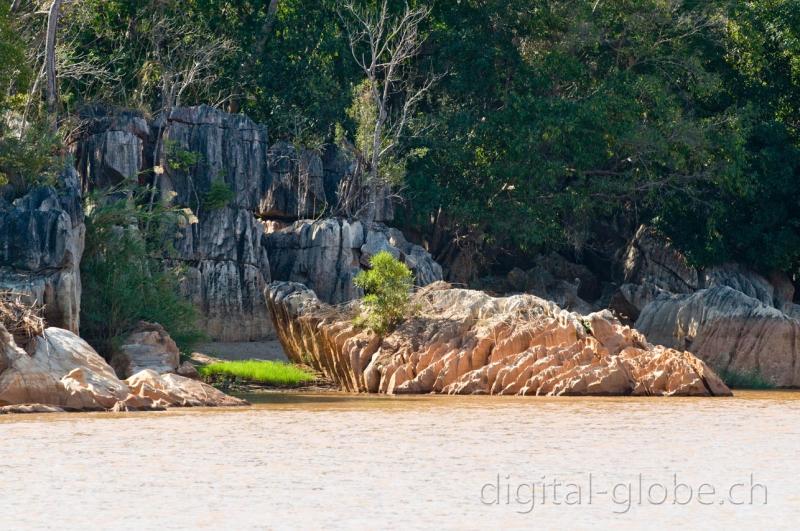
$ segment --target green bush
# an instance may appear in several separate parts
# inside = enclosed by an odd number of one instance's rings
[[[730,388],[737,389],[764,390],[774,389],[776,386],[757,371],[749,372],[740,372],[733,370],[720,370],[719,375],[722,379]]]
[[[390,331],[402,321],[409,311],[409,301],[410,291],[413,285],[413,276],[409,268],[386,251],[381,251],[370,258],[370,270],[360,272],[354,279],[354,284],[366,293],[362,300],[362,314],[356,318],[356,324],[364,326],[380,334]]]
[[[222,180],[213,180],[209,190],[203,197],[202,206],[209,210],[217,210],[225,207],[234,199],[235,195],[234,191]]]
[[[314,381],[316,379],[315,375],[288,363],[269,361],[249,360],[245,361],[230,361],[214,363],[198,368],[200,374],[205,377],[217,376],[242,379],[262,383],[277,385],[293,386]]]
[[[94,195],[87,199],[86,234],[86,247],[81,264],[82,291],[81,310],[81,336],[107,357],[121,339],[140,320],[161,323],[181,349],[185,350],[204,337],[196,326],[197,312],[193,305],[180,295],[181,267],[171,266],[168,259],[169,239],[183,214],[178,210],[156,205],[152,210],[147,206],[147,190],[119,191],[114,195],[99,196]]]

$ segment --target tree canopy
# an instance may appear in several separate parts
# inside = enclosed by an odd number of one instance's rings
[[[393,146],[391,163],[382,166],[405,199],[400,222],[424,237],[440,230],[515,256],[556,248],[580,254],[593,248],[607,229],[631,232],[639,222],[656,225],[700,266],[735,259],[763,270],[799,271],[800,261],[800,4],[793,0],[596,0],[468,0],[436,2],[389,0],[386,9],[395,17],[409,10],[426,13],[414,29],[419,47],[402,65],[402,80],[382,101],[386,109],[404,109],[406,101],[426,87]],[[67,115],[85,104],[105,103],[157,113],[172,105],[215,104],[269,124],[272,135],[316,148],[346,138],[358,147],[365,123],[381,114],[359,106],[366,89],[384,80],[367,76],[359,63],[369,43],[352,37],[342,2],[334,0],[161,0],[157,2],[86,0],[64,4],[58,42],[61,105]],[[18,24],[0,7],[0,103],[7,110],[15,94],[25,93],[40,67],[33,44],[42,27],[28,2],[29,10]],[[353,13],[380,13],[384,0],[349,2]],[[27,64],[20,55],[20,42],[28,44]]]

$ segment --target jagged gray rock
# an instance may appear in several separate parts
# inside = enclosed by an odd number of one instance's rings
[[[417,285],[423,286],[442,278],[442,269],[422,247],[409,243],[400,232],[378,223],[367,223],[330,218],[318,221],[308,220],[299,221],[290,226],[267,235],[266,242],[273,279],[297,282],[304,284],[315,291],[322,300],[331,303],[341,303],[359,296],[360,292],[353,285],[353,279],[372,255],[381,250],[387,250],[400,259],[413,271]]]
[[[148,122],[138,113],[127,111],[108,113],[101,109],[91,108],[86,111],[82,117],[85,121],[87,129],[83,138],[76,146],[76,161],[79,172],[86,179],[85,184],[87,188],[105,188],[116,185],[126,179],[135,179],[146,166],[147,155],[146,150],[151,131]]]
[[[10,204],[0,199],[0,288],[26,294],[28,302],[44,304],[44,316],[48,324],[77,332],[79,328],[81,287],[80,272],[80,261],[83,253],[85,230],[81,201],[80,186],[77,173],[70,168],[61,173],[58,187],[42,187],[33,189],[29,193]]]
[[[213,340],[242,341],[265,339],[274,334],[262,293],[273,271],[289,271],[291,278],[307,278],[331,298],[344,300],[354,295],[351,282],[363,253],[365,260],[380,244],[400,251],[422,285],[441,278],[441,270],[424,250],[407,243],[400,233],[383,227],[373,230],[371,244],[361,251],[370,232],[361,227],[354,248],[359,254],[348,261],[332,256],[329,246],[337,246],[342,234],[331,236],[324,245],[308,244],[322,250],[303,254],[303,265],[292,265],[297,249],[286,255],[269,253],[264,233],[275,226],[342,210],[339,194],[347,194],[358,163],[348,151],[330,145],[318,152],[278,142],[270,146],[267,128],[241,115],[234,115],[204,105],[173,108],[168,116],[148,122],[134,112],[107,112],[94,108],[87,117],[85,134],[75,149],[86,188],[104,188],[117,183],[124,177],[159,173],[158,186],[163,200],[192,209],[198,222],[181,229],[174,243],[175,252],[166,261],[185,265],[183,291],[201,310],[201,326]],[[392,218],[392,203],[385,187],[376,187],[367,192],[348,197],[348,208],[370,220],[387,220]],[[224,183],[232,192],[232,198],[225,206],[208,204],[206,197],[215,181]],[[277,267],[269,267],[271,258],[281,261]],[[150,172],[157,165],[163,172]]]
[[[269,261],[263,244],[264,226],[256,217],[262,205],[260,201],[271,180],[267,165],[268,140],[266,128],[240,115],[231,115],[206,106],[173,109],[164,128],[164,146],[161,163],[165,170],[161,184],[162,193],[180,205],[192,208],[199,221],[181,229],[175,244],[174,260],[186,266],[183,285],[184,293],[201,311],[200,326],[212,339],[224,341],[247,341],[271,337],[272,330],[262,292],[270,277]],[[224,206],[206,204],[205,197],[215,180],[224,182],[233,193],[232,199]],[[196,164],[189,167],[173,162],[182,153],[195,153]]]
[[[757,374],[778,386],[800,386],[800,321],[752,296],[725,285],[717,285],[691,294],[670,294],[663,292],[643,309],[634,326],[654,343],[689,350],[718,370],[747,374]]]

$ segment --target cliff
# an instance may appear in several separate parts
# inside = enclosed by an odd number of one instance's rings
[[[364,204],[349,205],[367,220],[363,223],[343,218],[319,219],[320,215],[346,211],[339,201],[355,168],[353,157],[331,146],[320,152],[297,148],[281,140],[270,145],[267,128],[241,115],[233,115],[206,106],[174,108],[167,117],[150,120],[131,112],[106,113],[93,108],[85,116],[85,133],[74,147],[84,189],[107,188],[126,178],[148,183],[154,172],[162,200],[193,209],[198,221],[181,229],[174,243],[175,251],[169,259],[186,267],[184,292],[201,311],[201,327],[216,341],[248,341],[272,337],[274,333],[263,296],[264,289],[271,280],[301,280],[315,287],[331,286],[320,291],[329,302],[339,302],[353,298],[352,276],[372,248],[390,248],[407,262],[422,283],[441,279],[441,270],[423,248],[407,243],[400,233],[380,223],[392,219],[391,201],[384,190],[379,197],[363,198]],[[214,204],[207,199],[213,183],[223,183],[231,195],[223,204]],[[361,232],[357,237],[352,229],[337,230],[336,227],[352,227]]]

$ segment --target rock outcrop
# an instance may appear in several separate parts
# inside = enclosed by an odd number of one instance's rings
[[[562,310],[554,304],[528,294],[494,299],[483,292],[451,288],[441,281],[423,289],[415,296],[414,304],[420,312],[383,338],[353,326],[354,303],[348,308],[333,308],[319,301],[313,292],[297,283],[274,282],[267,294],[278,337],[292,361],[310,363],[348,391],[396,394],[409,393],[553,395],[677,395],[715,396],[731,394],[716,374],[692,354],[649,344],[643,335],[619,323],[607,311],[583,316]]]
[[[800,320],[756,298],[726,285],[715,286],[686,295],[661,294],[643,309],[634,326],[652,341],[674,348],[689,349],[717,370],[747,375],[757,375],[777,386],[786,387],[800,387]],[[750,293],[766,298],[766,291],[754,291]]]
[[[625,315],[635,322],[634,326],[652,341],[673,348],[690,350],[716,370],[733,375],[757,376],[777,386],[800,386],[800,322],[793,303],[794,285],[786,275],[775,273],[769,279],[736,263],[730,263],[699,270],[688,265],[685,258],[665,239],[649,228],[641,227],[628,249],[625,265],[625,283],[621,287],[610,304],[617,314]]]
[[[156,323],[140,322],[124,339],[119,347],[115,349],[111,359],[111,364],[119,378],[124,379],[145,369],[149,369],[161,374],[176,372],[179,366],[180,354],[178,347],[163,327]]]
[[[225,395],[208,385],[172,374],[162,376],[153,371],[146,370],[134,375],[127,381],[120,381],[109,364],[84,341],[70,331],[50,327],[34,340],[32,354],[27,353],[16,345],[11,335],[0,324],[0,406],[40,405],[69,410],[136,410],[193,405],[216,406],[243,405],[247,403]]]
[[[349,301],[361,294],[353,284],[353,279],[360,270],[369,263],[369,258],[378,252],[385,250],[404,262],[412,271],[417,285],[423,286],[442,279],[442,269],[422,247],[407,242],[400,231],[378,223],[365,223],[334,218],[316,221],[308,220],[297,221],[290,226],[268,234],[265,243],[268,251],[272,278],[276,280],[299,282],[314,290],[323,301],[334,304]]]
[[[76,145],[75,157],[78,170],[84,179],[84,189],[105,189],[119,184],[125,180],[139,178],[141,172],[147,168],[147,160],[152,158],[152,153],[147,152],[151,130],[148,121],[139,113],[130,111],[110,112],[98,107],[85,109],[81,115],[86,127],[84,131],[82,141]]]
[[[192,210],[198,221],[181,229],[167,263],[185,265],[183,292],[201,311],[200,327],[213,339],[220,341],[250,341],[272,337],[273,331],[263,297],[264,289],[271,279],[270,270],[286,270],[286,265],[271,269],[264,232],[303,219],[314,219],[326,213],[343,212],[376,221],[392,219],[392,205],[388,192],[382,189],[371,190],[368,197],[352,197],[350,185],[356,168],[356,160],[341,148],[327,147],[319,152],[295,147],[284,142],[269,143],[267,128],[241,115],[232,115],[207,106],[173,108],[168,116],[149,121],[135,112],[92,109],[84,113],[84,133],[74,149],[85,189],[108,188],[127,178],[138,177],[142,183],[155,174],[162,199]],[[401,236],[396,247],[407,254],[409,263],[418,259],[423,263],[418,267],[420,282],[437,277],[423,252],[412,249]],[[214,185],[218,191],[221,183],[230,190],[230,200],[212,201],[208,195]],[[312,264],[311,268],[326,269],[330,264]],[[339,292],[350,290],[350,286],[337,288]],[[346,194],[347,208],[340,204]]]
[[[11,204],[0,199],[0,289],[10,290],[26,295],[28,303],[36,303],[44,306],[44,316],[49,324],[77,332],[79,328],[81,287],[80,262],[83,253],[85,232],[78,175],[72,169],[63,172],[56,187],[42,187],[34,189]]]
[[[179,205],[192,208],[199,221],[184,228],[175,242],[175,260],[186,266],[184,292],[201,311],[200,327],[216,341],[249,341],[271,336],[270,323],[261,293],[270,279],[268,258],[263,245],[264,229],[256,217],[270,180],[267,163],[268,141],[267,130],[243,116],[228,114],[205,106],[173,109],[164,126],[160,165],[165,169],[159,184],[163,194]],[[205,198],[215,181],[223,183],[231,192],[230,200],[223,204],[210,204]]]
[[[162,403],[172,407],[218,407],[247,405],[245,401],[225,394],[209,385],[199,381],[175,374],[168,374],[160,375],[156,372],[151,370],[143,370],[125,380],[131,391],[134,395],[148,399],[157,404]]]

